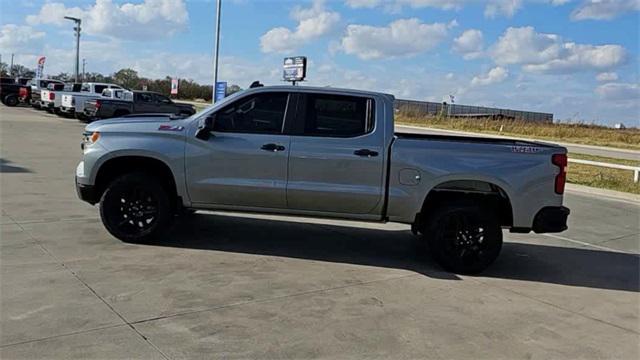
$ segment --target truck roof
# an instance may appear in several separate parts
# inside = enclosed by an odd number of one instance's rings
[[[389,96],[393,97],[393,95],[385,93],[361,90],[343,88],[339,88],[327,86],[326,87],[304,86],[282,85],[275,85],[271,86],[265,86],[247,89],[247,91],[260,90],[258,89],[271,90],[287,91],[298,92],[316,92],[333,93],[348,94],[364,96],[380,95],[385,96]]]

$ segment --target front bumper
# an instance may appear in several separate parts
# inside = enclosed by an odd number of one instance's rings
[[[99,199],[97,199],[97,194],[94,186],[92,185],[83,184],[79,183],[77,178],[77,176],[75,180],[76,190],[77,194],[80,199],[93,205],[99,202]]]
[[[571,210],[563,206],[558,206],[556,207],[544,207],[535,216],[532,230],[536,233],[555,233],[564,231],[568,229],[567,220]]]

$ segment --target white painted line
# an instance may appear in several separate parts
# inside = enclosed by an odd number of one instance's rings
[[[553,234],[542,234],[542,235],[569,242],[580,245],[607,251],[628,254],[635,255],[639,255],[638,253],[625,251],[612,248],[604,246],[597,245],[586,242],[581,241],[572,239],[565,237]]]

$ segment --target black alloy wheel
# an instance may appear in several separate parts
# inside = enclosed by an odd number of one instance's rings
[[[167,228],[171,221],[171,209],[166,190],[152,177],[142,174],[126,174],[113,181],[104,192],[100,204],[100,210],[103,223],[109,232],[117,238],[127,242],[143,243],[155,237]]]
[[[478,273],[484,270],[495,261],[501,250],[502,244],[502,232],[500,226],[487,211],[475,206],[449,206],[436,211],[433,215],[425,233],[432,255],[439,264],[444,268],[455,273],[470,274]]]

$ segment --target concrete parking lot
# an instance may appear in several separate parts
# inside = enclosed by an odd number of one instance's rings
[[[154,245],[125,244],[110,236],[100,223],[97,208],[77,200],[73,183],[75,167],[81,156],[80,141],[83,124],[26,108],[1,107],[0,112],[1,169],[0,312],[0,357],[4,359],[41,358],[153,358],[164,359],[195,358],[509,358],[610,358],[637,359],[640,355],[640,279],[640,205],[635,202],[569,192],[565,201],[572,210],[569,232],[550,235],[508,235],[502,255],[491,269],[480,276],[459,276],[441,271],[429,258],[416,253],[417,242],[407,226],[341,222],[297,218],[200,212],[180,224]]]

